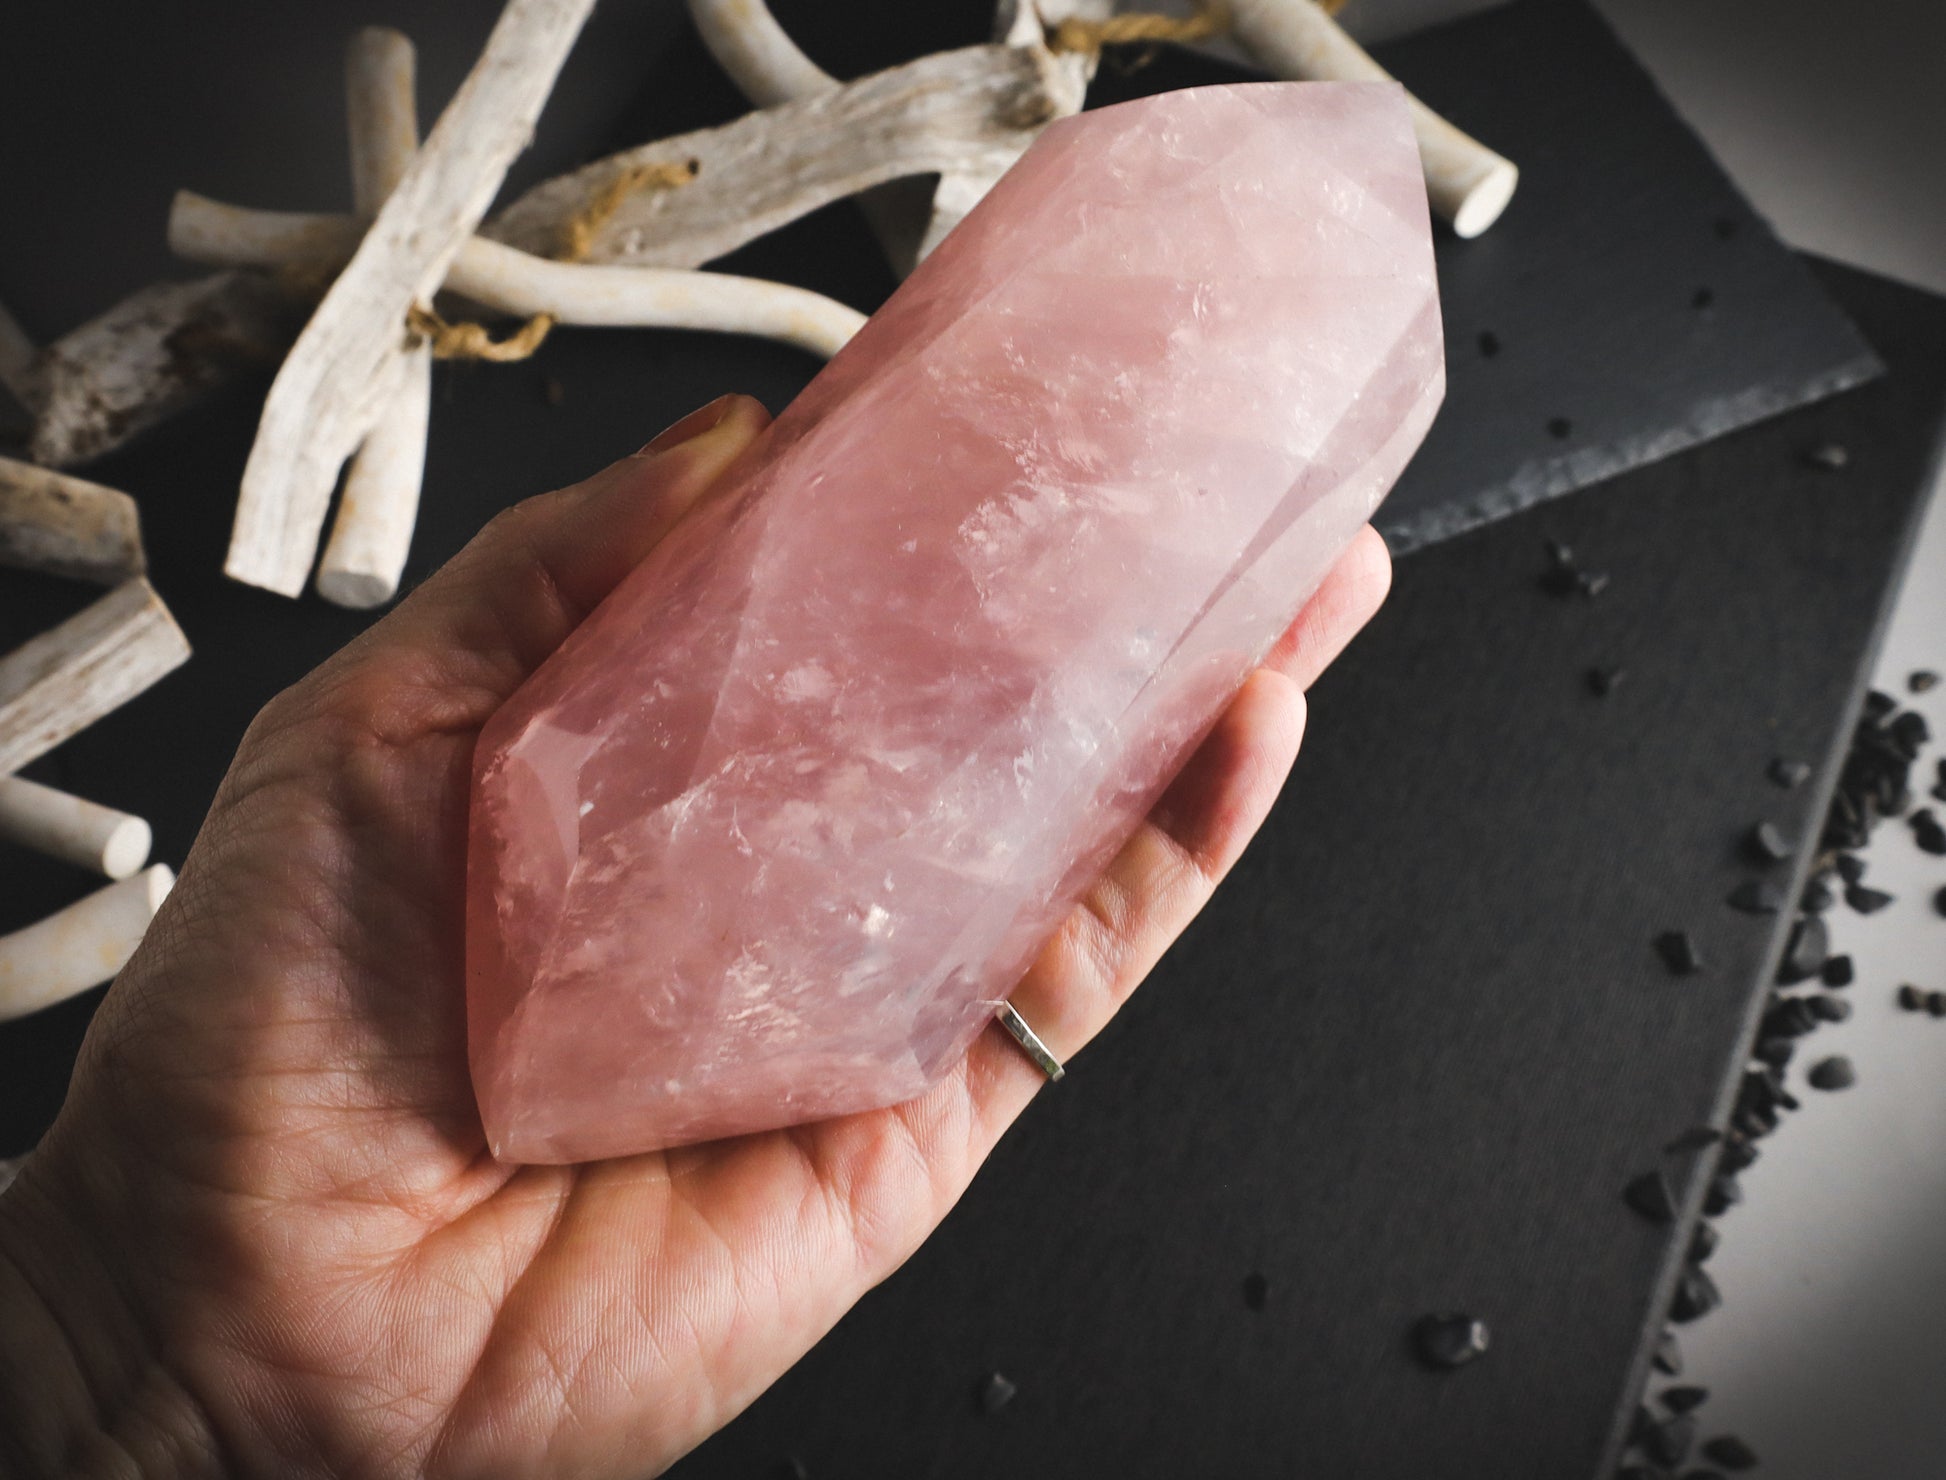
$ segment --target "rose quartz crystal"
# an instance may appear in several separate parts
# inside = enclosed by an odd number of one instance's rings
[[[731,471],[731,489],[653,553],[494,717],[481,738],[471,824],[467,993],[473,1078],[492,1150],[511,1161],[560,1162],[637,1152],[891,1104],[919,1094],[955,1061],[1395,480],[1443,395],[1442,348],[1425,192],[1403,92],[1391,84],[1257,84],[1178,91],[1057,122]]]

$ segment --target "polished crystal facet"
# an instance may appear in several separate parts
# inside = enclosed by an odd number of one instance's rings
[[[467,987],[474,1080],[492,1148],[510,1161],[566,1161],[635,1152],[891,1104],[920,1093],[963,1054],[1087,881],[1098,872],[1392,483],[1428,427],[1444,385],[1426,198],[1403,93],[1391,84],[1261,84],[1186,90],[1058,121],[732,470],[732,487],[653,553],[500,711],[481,738],[472,820]]]

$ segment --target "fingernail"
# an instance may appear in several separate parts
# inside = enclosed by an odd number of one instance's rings
[[[729,414],[735,397],[729,394],[725,394],[685,416],[660,433],[641,448],[635,456],[646,456],[665,452],[709,431],[720,425]]]

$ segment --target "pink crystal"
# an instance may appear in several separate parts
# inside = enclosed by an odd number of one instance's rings
[[[1443,361],[1425,193],[1403,93],[1391,84],[1255,84],[1175,92],[1057,122],[737,465],[732,490],[655,551],[502,709],[482,734],[472,817],[467,980],[472,1072],[491,1147],[505,1160],[557,1162],[637,1152],[892,1104],[919,1094],[961,1056],[1089,879],[1096,875],[1390,486],[1421,439],[1443,394]]]

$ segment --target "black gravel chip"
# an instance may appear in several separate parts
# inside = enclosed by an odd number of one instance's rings
[[[1739,1182],[1733,1174],[1723,1173],[1713,1179],[1705,1196],[1704,1212],[1707,1217],[1720,1217],[1739,1204],[1743,1196]]]
[[[1589,692],[1596,697],[1605,697],[1621,684],[1628,672],[1622,665],[1589,667],[1584,676],[1584,681]]]
[[[1266,1308],[1268,1292],[1268,1281],[1262,1274],[1253,1272],[1245,1277],[1242,1283],[1242,1296],[1246,1308],[1252,1311],[1261,1311]]]
[[[1796,759],[1776,757],[1767,766],[1767,775],[1774,784],[1786,789],[1793,789],[1803,784],[1812,774],[1813,768],[1809,763]]]
[[[1824,962],[1819,974],[1824,986],[1831,988],[1842,988],[1851,985],[1855,979],[1855,966],[1852,958],[1848,953],[1830,957]]]
[[[1820,876],[1808,882],[1800,898],[1799,909],[1808,914],[1820,914],[1829,910],[1836,903],[1836,897],[1829,883]]]
[[[1913,822],[1914,841],[1922,851],[1935,856],[1946,856],[1946,828],[1929,811],[1924,814],[1924,820]]]
[[[1855,911],[1864,915],[1874,914],[1894,902],[1894,895],[1862,885],[1854,884],[1846,889],[1844,896],[1847,904]]]
[[[1760,1040],[1756,1045],[1752,1055],[1758,1060],[1777,1068],[1787,1067],[1795,1052],[1795,1044],[1788,1038],[1771,1038]]]
[[[1924,716],[1915,711],[1907,711],[1898,715],[1887,727],[1887,732],[1893,742],[1908,760],[1916,759],[1930,739],[1930,730]]]
[[[978,1401],[981,1412],[987,1415],[997,1414],[1015,1399],[1018,1391],[1017,1385],[998,1372],[993,1372],[983,1379],[978,1390]]]
[[[1642,1433],[1638,1442],[1642,1453],[1653,1462],[1671,1470],[1682,1463],[1695,1445],[1697,1422],[1692,1415],[1680,1413]]]
[[[1745,851],[1755,860],[1767,864],[1787,861],[1795,855],[1796,845],[1773,822],[1763,821],[1755,825],[1745,837]]]
[[[1802,461],[1808,467],[1822,471],[1833,472],[1843,470],[1849,463],[1848,449],[1842,444],[1832,440],[1807,447],[1802,454]]]
[[[1926,994],[1913,984],[1903,984],[1898,989],[1896,999],[1898,1004],[1902,1009],[1915,1012],[1926,1008]]]
[[[1763,915],[1780,913],[1787,901],[1781,888],[1770,881],[1759,880],[1746,880],[1735,888],[1725,899],[1730,907],[1746,913]]]
[[[1758,1160],[1760,1153],[1759,1148],[1746,1139],[1732,1138],[1726,1142],[1720,1155],[1718,1165],[1720,1170],[1734,1173],[1746,1170]]]
[[[1829,949],[1829,933],[1823,918],[1814,914],[1800,919],[1793,925],[1779,973],[1779,980],[1787,985],[1804,981],[1819,974],[1826,963]]]
[[[1835,859],[1835,868],[1838,875],[1847,885],[1854,885],[1862,881],[1866,871],[1865,861],[1855,855],[1842,853]]]
[[[1700,1265],[1708,1261],[1717,1249],[1720,1239],[1718,1231],[1710,1222],[1699,1222],[1693,1235],[1686,1256],[1688,1263]]]
[[[1846,1000],[1828,995],[1820,994],[1809,999],[1809,1007],[1817,1018],[1826,1023],[1841,1023],[1848,1020],[1852,1012],[1851,1004]]]
[[[1624,1197],[1629,1206],[1644,1217],[1656,1223],[1667,1223],[1674,1220],[1676,1213],[1675,1198],[1666,1178],[1660,1171],[1643,1174],[1629,1182],[1624,1190]]]
[[[1856,1084],[1856,1072],[1850,1060],[1840,1055],[1824,1059],[1812,1067],[1807,1076],[1807,1081],[1812,1087],[1822,1091],[1833,1092],[1847,1089]]]
[[[1866,718],[1873,721],[1882,721],[1896,712],[1899,705],[1894,697],[1877,690],[1870,690],[1864,703],[1863,712]]]
[[[1717,1144],[1723,1140],[1723,1132],[1706,1125],[1697,1125],[1682,1132],[1664,1146],[1665,1153],[1673,1155],[1684,1154],[1704,1149]]]
[[[1670,1318],[1679,1324],[1689,1324],[1707,1315],[1721,1304],[1721,1294],[1707,1273],[1702,1268],[1687,1266],[1678,1281],[1670,1308]]]
[[[1908,690],[1916,695],[1926,693],[1938,686],[1941,677],[1934,670],[1914,670],[1908,677]]]
[[[1684,1366],[1678,1338],[1674,1332],[1665,1328],[1658,1337],[1652,1356],[1652,1364],[1658,1372],[1671,1376],[1678,1376],[1682,1373]]]
[[[1484,1321],[1463,1313],[1439,1313],[1424,1316],[1414,1327],[1414,1341],[1421,1359],[1431,1367],[1448,1370],[1459,1368],[1484,1355],[1490,1343],[1490,1330]]]
[[[1670,1412],[1683,1413],[1694,1411],[1709,1399],[1709,1389],[1700,1386],[1686,1385],[1667,1388],[1660,1396],[1660,1400]]]
[[[1934,991],[1926,994],[1925,1001],[1925,1008],[1929,1015],[1935,1018],[1946,1018],[1946,992]]]
[[[1675,930],[1666,932],[1655,938],[1654,947],[1672,973],[1680,975],[1694,974],[1702,969],[1704,962],[1687,932]]]
[[[1722,1436],[1711,1440],[1703,1445],[1702,1452],[1704,1456],[1727,1471],[1742,1472],[1755,1468],[1759,1462],[1757,1455],[1745,1442],[1734,1436]]]
[[[1946,918],[1946,887],[1942,887],[1934,896],[1933,905],[1935,913]]]

